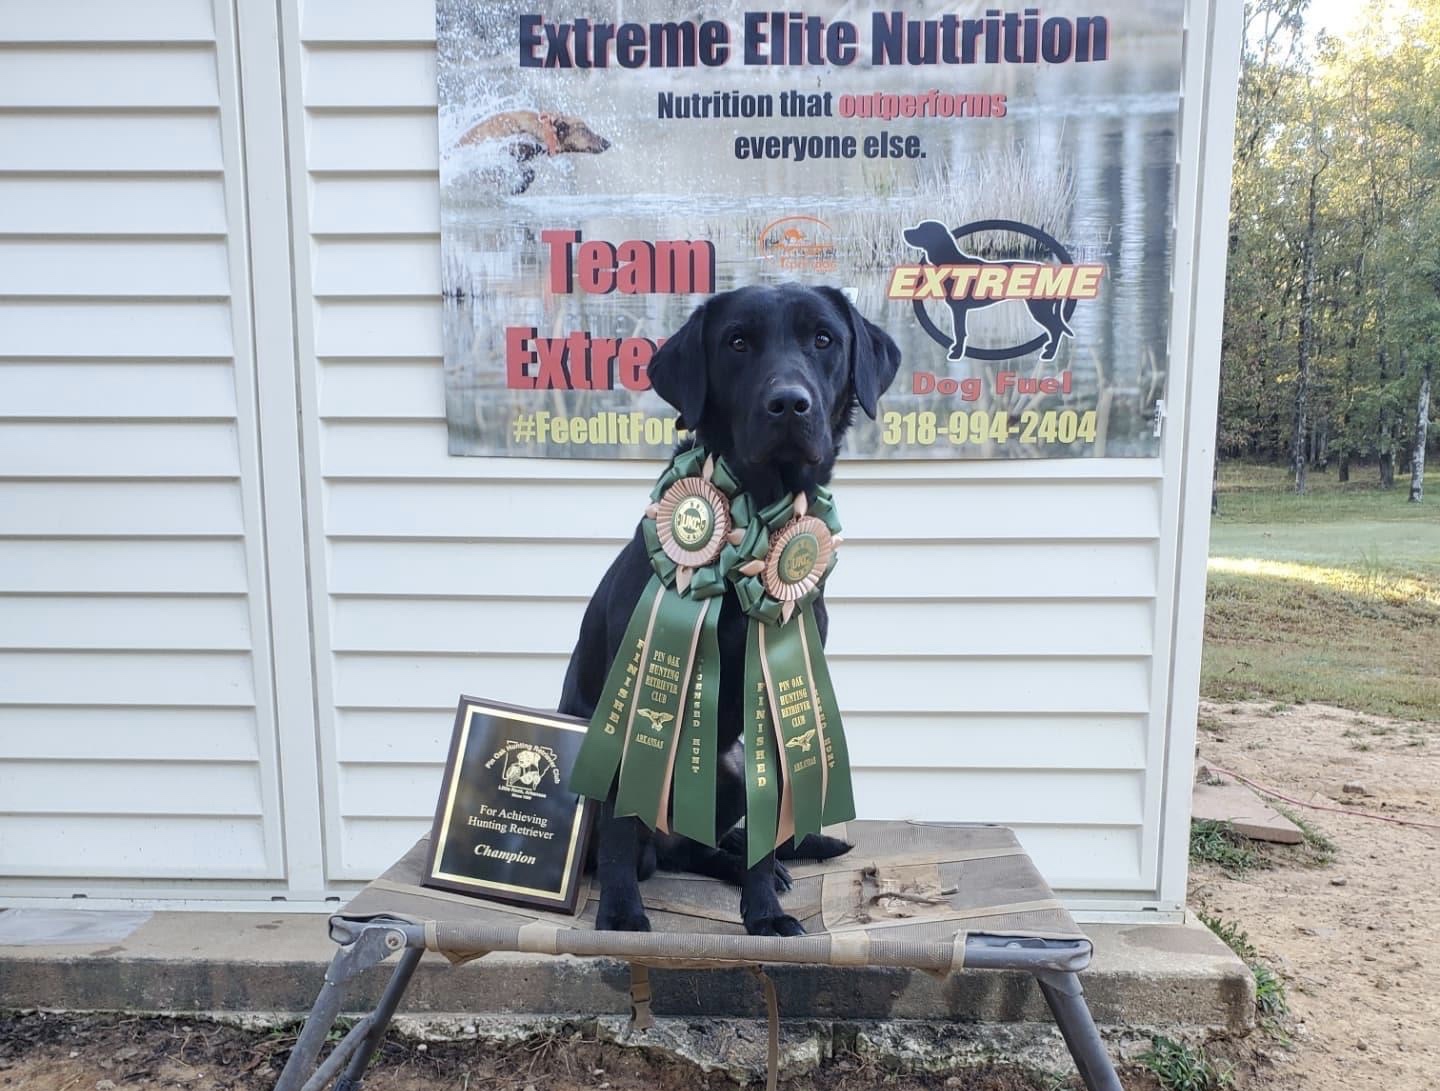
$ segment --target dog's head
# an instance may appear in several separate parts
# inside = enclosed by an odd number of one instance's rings
[[[949,228],[942,223],[934,220],[926,220],[903,232],[904,239],[912,247],[924,251],[932,264],[945,264],[957,262],[963,256]]]
[[[538,116],[547,152],[550,156],[568,153],[599,153],[609,149],[611,142],[596,133],[579,117],[541,111]]]
[[[778,474],[787,490],[827,481],[837,450],[858,404],[873,420],[878,399],[895,377],[901,354],[891,338],[857,312],[845,295],[835,288],[786,285],[748,287],[714,296],[694,312],[681,329],[665,342],[649,364],[649,380],[657,393],[680,412],[682,422],[713,450],[726,456],[749,483],[763,472]]]

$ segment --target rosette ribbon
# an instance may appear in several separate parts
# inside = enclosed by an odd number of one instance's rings
[[[744,701],[747,804],[747,863],[753,865],[773,847],[855,817],[853,788],[843,727],[812,606],[835,563],[841,529],[830,490],[818,486],[813,503],[801,492],[758,511],[738,548],[743,560],[731,568],[729,575],[748,620]],[[776,764],[785,770],[782,785],[772,775]]]
[[[717,631],[723,594],[732,586],[749,621],[744,676],[748,863],[752,865],[779,844],[854,817],[853,794],[842,727],[811,606],[832,566],[841,538],[830,492],[819,488],[812,503],[801,493],[758,511],[726,463],[697,446],[676,455],[657,482],[641,525],[653,572],[631,616],[569,780],[570,790],[603,801],[619,773],[614,814],[638,816],[649,828],[676,832],[713,847],[716,843],[717,710],[721,667]]]
[[[720,662],[717,629],[729,568],[741,561],[736,548],[752,518],[752,505],[726,464],[697,446],[676,455],[657,481],[641,526],[653,572],[630,618],[568,783],[572,791],[603,801],[619,769],[615,814],[637,816],[651,828],[676,832],[713,847],[716,843],[716,731]]]

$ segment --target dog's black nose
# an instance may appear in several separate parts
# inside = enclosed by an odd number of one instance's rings
[[[766,403],[767,410],[773,417],[782,417],[787,415],[804,416],[811,407],[811,401],[806,391],[796,385],[776,389]]]

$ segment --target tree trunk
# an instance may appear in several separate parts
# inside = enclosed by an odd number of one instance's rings
[[[1350,479],[1350,458],[1348,449],[1342,451],[1339,457],[1338,474],[1338,481],[1341,483],[1347,483]]]
[[[1377,357],[1378,369],[1378,385],[1381,395],[1378,417],[1377,454],[1380,487],[1385,490],[1394,486],[1393,439],[1393,424],[1385,392],[1389,379],[1388,363],[1389,358],[1385,341],[1386,333],[1386,309],[1385,287],[1382,280],[1377,306],[1377,329],[1380,340]]]
[[[1220,512],[1219,495],[1218,489],[1219,485],[1220,456],[1218,440],[1218,421],[1217,423],[1217,439],[1212,470],[1212,492],[1210,510],[1212,516],[1218,516]]]
[[[1305,494],[1307,485],[1308,459],[1307,442],[1309,430],[1307,417],[1312,354],[1314,295],[1316,274],[1314,246],[1316,231],[1319,170],[1312,172],[1309,182],[1307,223],[1302,252],[1302,271],[1299,307],[1298,372],[1292,430],[1291,451],[1295,493]]]
[[[1412,470],[1409,497],[1409,502],[1416,503],[1422,502],[1426,453],[1426,447],[1433,367],[1433,361],[1427,361],[1423,370],[1417,402],[1417,413],[1415,439],[1412,457]]]

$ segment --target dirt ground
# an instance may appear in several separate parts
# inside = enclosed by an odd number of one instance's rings
[[[1267,853],[1274,866],[1233,877],[1206,863],[1192,867],[1189,903],[1243,929],[1261,956],[1285,980],[1291,1012],[1275,1033],[1253,1035],[1248,1050],[1259,1068],[1251,1086],[1271,1091],[1428,1091],[1440,1085],[1440,960],[1436,960],[1433,916],[1440,907],[1440,831],[1319,811],[1290,808],[1336,844],[1335,860],[1324,866],[1295,866],[1296,849]],[[1200,758],[1306,801],[1357,808],[1396,818],[1440,824],[1440,724],[1394,721],[1322,705],[1202,704],[1199,738]]]
[[[0,1015],[0,1089],[12,1091],[120,1091],[171,1088],[187,1091],[271,1091],[295,1038],[294,1026],[265,1033],[191,1020],[35,1013]],[[366,1078],[365,1091],[726,1091],[737,1086],[724,1075],[705,1075],[689,1065],[596,1041],[591,1031],[581,1028],[552,1037],[504,1046],[468,1042],[418,1043],[389,1035]],[[1059,1091],[1080,1084],[1004,1067],[982,1068],[957,1074],[911,1076],[881,1071],[860,1058],[841,1056],[805,1078],[783,1082],[784,1088],[823,1091],[870,1091],[881,1086],[898,1091]],[[1127,1076],[1126,1091],[1154,1091],[1157,1085],[1147,1072]]]
[[[1290,1012],[1243,1041],[1211,1046],[1240,1091],[1431,1091],[1440,1078],[1440,963],[1425,953],[1435,947],[1425,914],[1440,886],[1440,831],[1295,808],[1295,812],[1335,843],[1334,860],[1319,865],[1313,852],[1279,847],[1262,852],[1262,867],[1234,875],[1207,863],[1192,869],[1191,905],[1243,930],[1263,961],[1285,982]],[[1305,800],[1359,808],[1398,818],[1440,823],[1440,725],[1392,721],[1320,705],[1206,704],[1201,708],[1200,758]],[[180,1088],[186,1091],[270,1091],[294,1039],[295,1027],[256,1031],[198,1021],[91,1015],[0,1013],[0,1091],[126,1091],[144,1088]],[[596,1041],[592,1029],[581,1027],[547,1038],[508,1046],[414,1042],[390,1037],[365,1083],[370,1091],[719,1091],[733,1084],[682,1065]],[[1058,1091],[1079,1082],[1000,1068],[945,1074],[909,1075],[880,1071],[861,1058],[841,1056],[786,1086],[831,1091]],[[1127,1091],[1151,1091],[1159,1085],[1148,1072],[1133,1066],[1123,1074]]]

